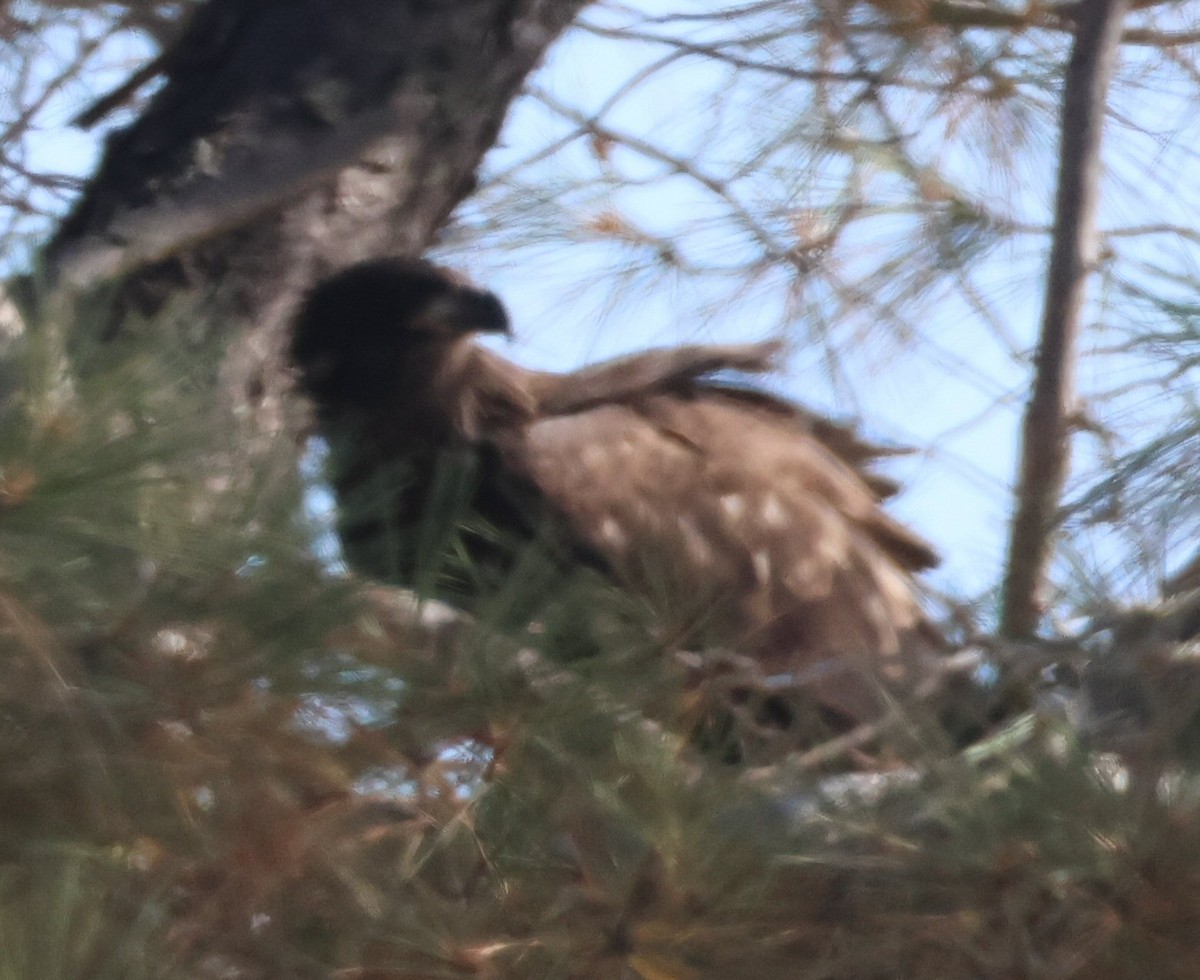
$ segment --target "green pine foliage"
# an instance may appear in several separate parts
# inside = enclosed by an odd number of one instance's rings
[[[138,356],[81,362],[44,323],[6,353],[5,375],[17,378],[0,415],[0,980],[183,978],[788,978],[1167,977],[1191,975],[1200,909],[1200,825],[1183,798],[1146,801],[1102,776],[1066,726],[1030,722],[1015,746],[955,756],[931,736],[916,705],[905,708],[903,755],[920,766],[867,777],[811,770],[785,751],[788,705],[731,690],[717,654],[681,656],[646,605],[582,573],[563,581],[529,559],[468,619],[439,604],[346,577],[316,555],[291,441],[248,449],[198,377],[204,357],[179,358],[150,340]]]

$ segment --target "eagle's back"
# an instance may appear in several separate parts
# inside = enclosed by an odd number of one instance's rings
[[[578,412],[537,418],[505,444],[507,465],[528,477],[586,547],[603,556],[617,578],[693,623],[696,642],[721,642],[741,653],[756,655],[769,670],[797,672],[811,680],[821,701],[853,719],[867,718],[879,710],[878,681],[901,683],[909,672],[909,659],[930,629],[916,596],[911,573],[937,562],[928,545],[881,510],[880,492],[862,467],[871,459],[865,445],[843,430],[769,395],[696,381],[592,406]]]

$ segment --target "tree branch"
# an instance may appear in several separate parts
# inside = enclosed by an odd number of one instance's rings
[[[1019,480],[1001,608],[1001,634],[1011,637],[1027,637],[1036,630],[1041,614],[1040,593],[1052,553],[1058,506],[1069,468],[1070,417],[1075,401],[1075,369],[1088,275],[1095,262],[1097,250],[1096,213],[1101,175],[1100,151],[1109,84],[1115,68],[1123,20],[1130,6],[1129,0],[1086,0],[1082,8],[1064,87],[1059,181],[1045,302],[1034,385],[1024,419]]]

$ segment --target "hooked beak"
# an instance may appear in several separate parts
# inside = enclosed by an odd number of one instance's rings
[[[500,300],[493,293],[471,289],[460,289],[451,294],[433,299],[423,312],[422,318],[429,322],[439,323],[457,332],[468,333],[495,333],[511,336],[512,332],[508,316]]]

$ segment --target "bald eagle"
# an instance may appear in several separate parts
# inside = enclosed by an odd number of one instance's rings
[[[566,374],[528,371],[475,342],[475,334],[510,332],[509,319],[500,299],[421,259],[387,258],[354,265],[319,284],[301,305],[290,346],[299,381],[314,405],[317,425],[331,447],[331,477],[339,502],[341,536],[350,565],[364,574],[413,586],[444,539],[445,515],[461,533],[456,540],[474,568],[511,568],[514,542],[539,542],[560,561],[587,563],[639,597],[686,599],[708,639],[756,659],[766,671],[791,673],[810,686],[821,706],[854,722],[878,715],[882,688],[910,677],[916,650],[927,650],[930,627],[916,596],[913,573],[937,564],[931,547],[879,507],[895,486],[864,468],[881,453],[847,429],[768,393],[722,379],[735,372],[753,374],[768,371],[776,344],[701,345],[649,351]]]

